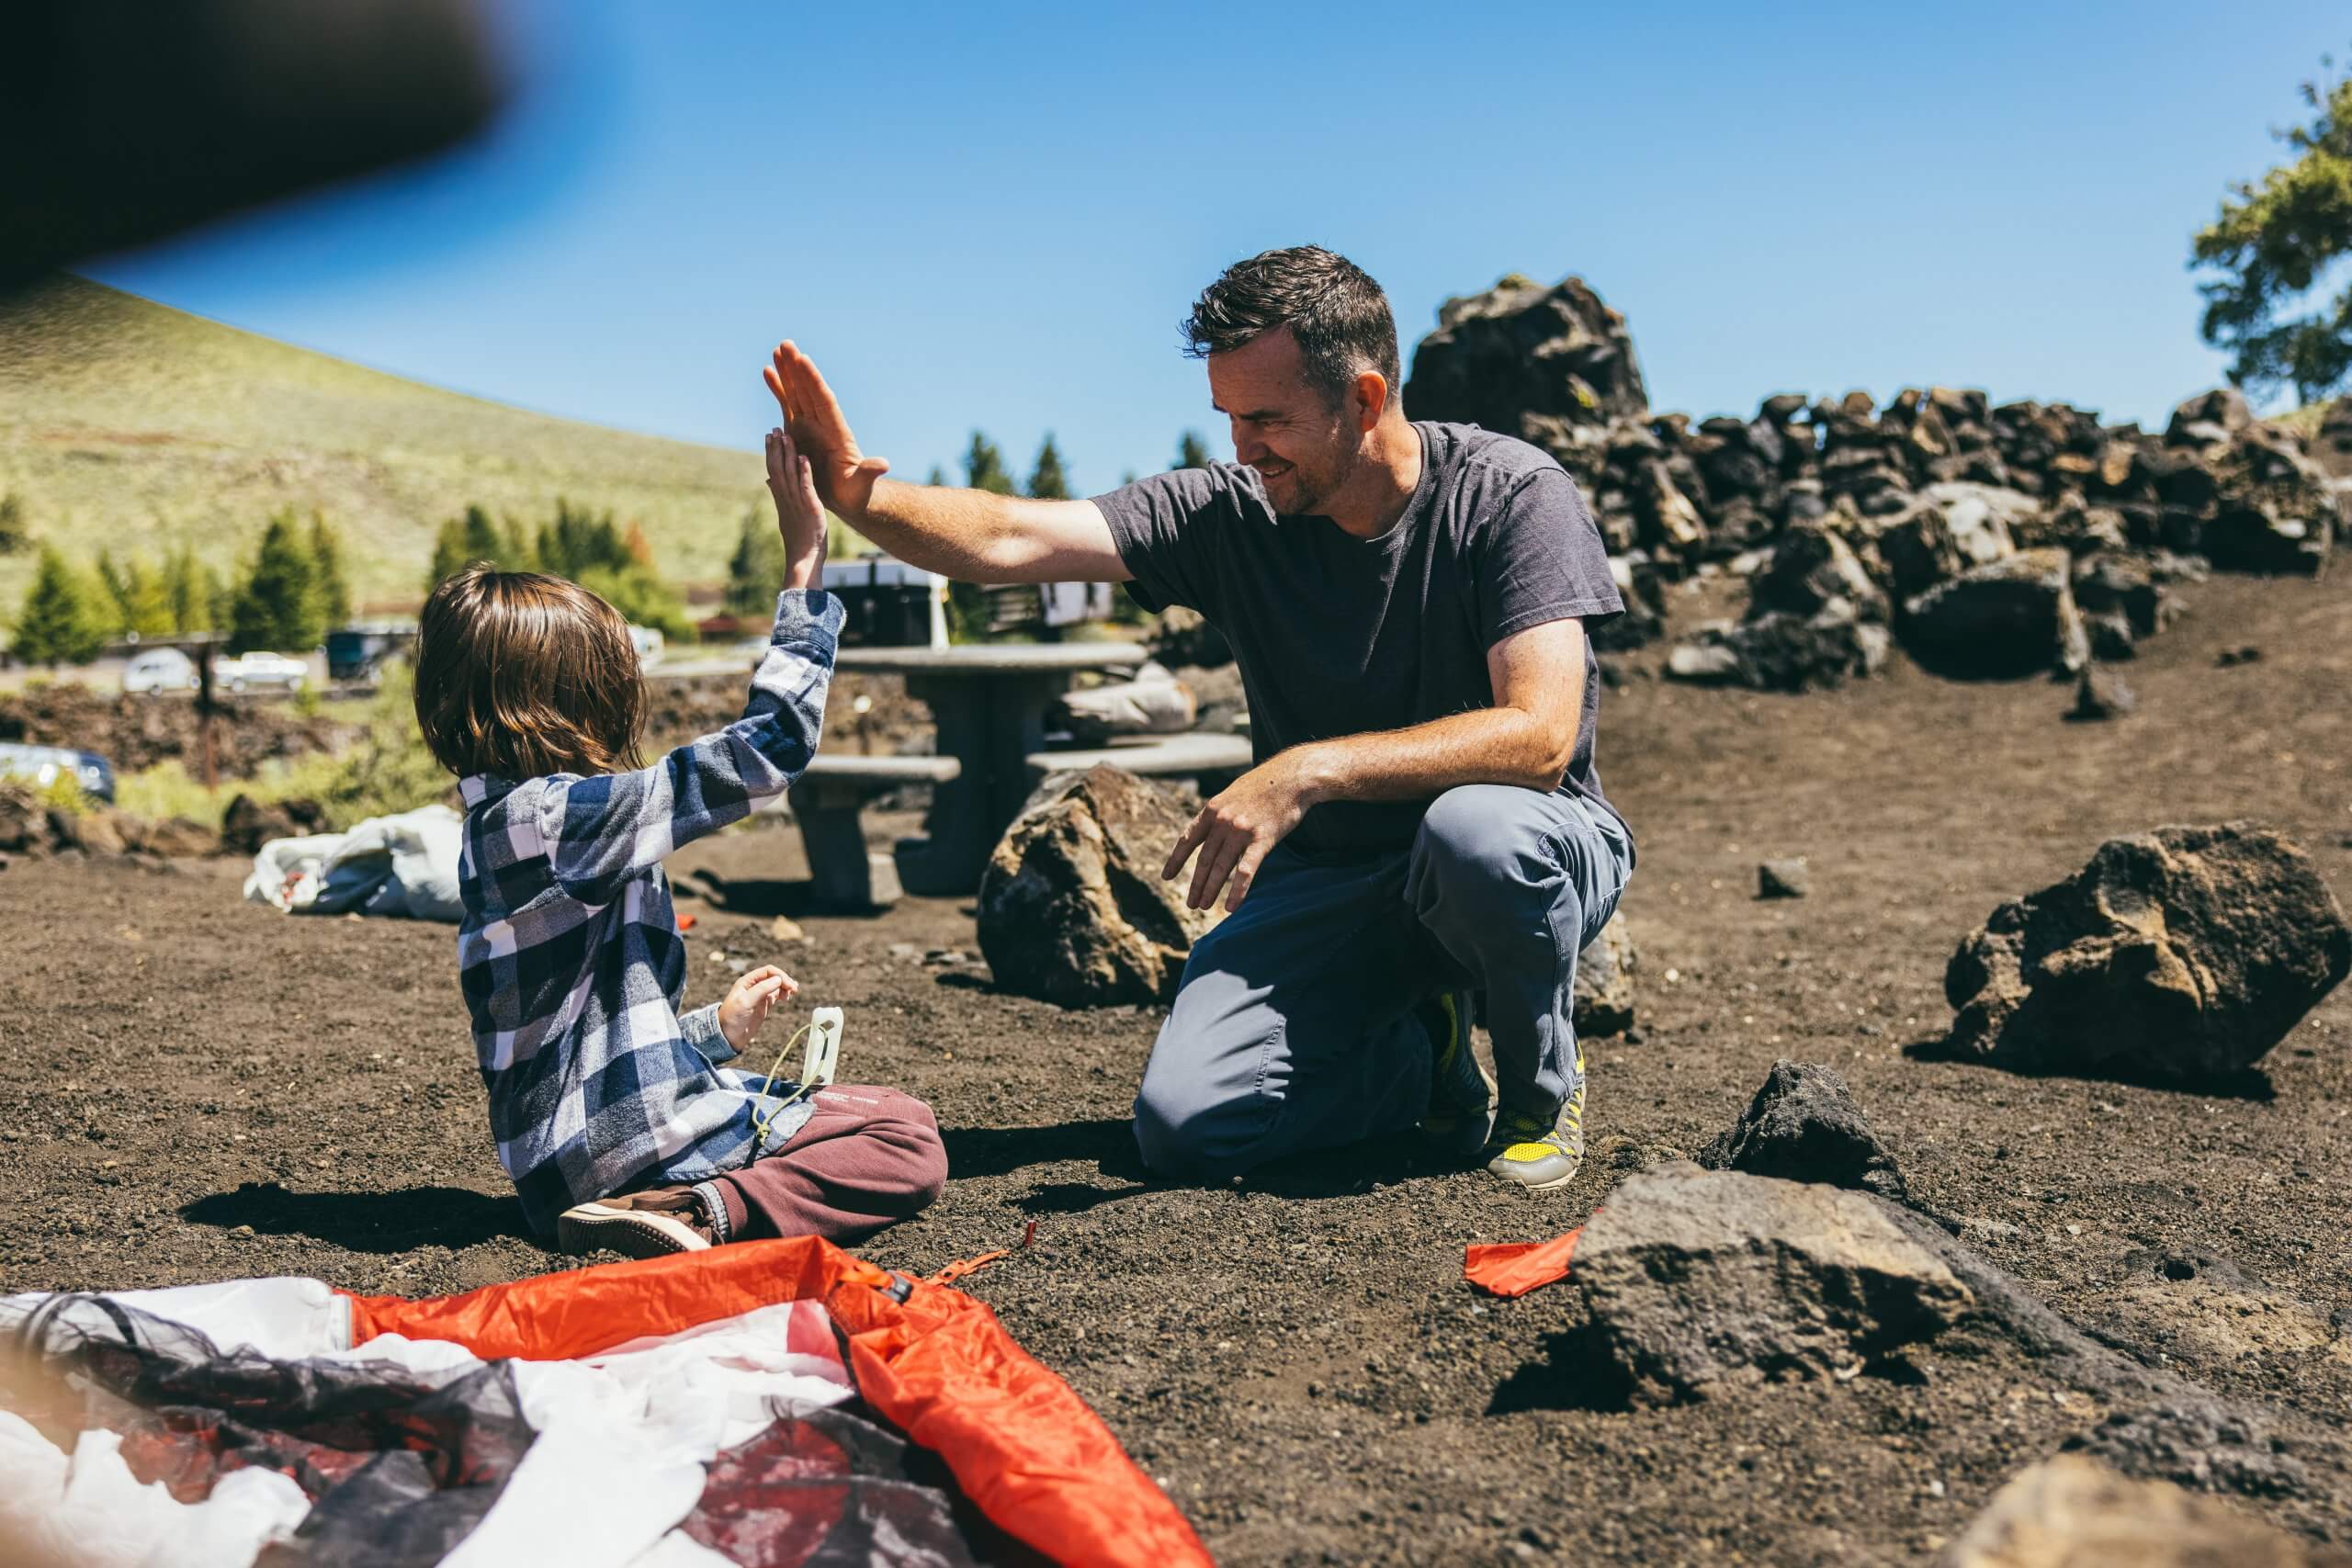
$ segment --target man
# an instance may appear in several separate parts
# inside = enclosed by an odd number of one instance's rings
[[[888,481],[884,459],[864,457],[815,365],[787,342],[766,376],[828,503],[863,534],[912,564],[978,582],[1124,580],[1142,604],[1197,608],[1233,645],[1250,702],[1257,766],[1203,807],[1162,871],[1170,879],[1192,863],[1188,905],[1230,911],[1194,948],[1136,1100],[1136,1134],[1147,1163],[1170,1175],[1220,1180],[1283,1155],[1332,1147],[1412,1126],[1530,1189],[1566,1185],[1582,1159],[1584,1076],[1570,1019],[1576,956],[1612,914],[1634,859],[1630,832],[1603,798],[1592,758],[1599,694],[1582,623],[1623,611],[1596,526],[1571,479],[1539,449],[1471,426],[1409,423],[1400,404],[1396,330],[1384,292],[1360,268],[1318,247],[1268,252],[1233,266],[1197,300],[1186,329],[1240,463],[1161,474],[1085,502],[1037,501]],[[1468,987],[1485,991],[1499,1081],[1499,1110],[1488,1136],[1489,1086],[1469,1048]]]

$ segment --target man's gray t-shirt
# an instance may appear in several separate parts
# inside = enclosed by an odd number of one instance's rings
[[[1423,472],[1397,525],[1376,539],[1358,539],[1321,515],[1275,515],[1254,469],[1234,464],[1162,473],[1095,498],[1133,580],[1129,592],[1149,610],[1180,604],[1201,612],[1232,644],[1249,700],[1254,755],[1261,761],[1306,741],[1406,728],[1496,703],[1485,656],[1493,645],[1521,629],[1562,618],[1602,618],[1623,610],[1596,524],[1575,483],[1555,460],[1532,446],[1470,425],[1419,422]],[[1310,809],[1290,840],[1312,853],[1407,850],[1429,802],[1329,802]],[[1576,746],[1562,788],[1608,808],[1593,761],[1600,680],[1589,659]]]

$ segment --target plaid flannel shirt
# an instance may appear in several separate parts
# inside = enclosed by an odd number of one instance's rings
[[[755,1154],[752,1120],[762,1077],[716,1066],[736,1055],[718,1030],[717,1003],[680,1015],[686,957],[661,862],[673,852],[785,794],[817,750],[843,609],[833,596],[819,590],[781,593],[771,645],[754,674],[744,716],[725,729],[681,747],[639,772],[589,777],[562,773],[514,783],[479,774],[459,781],[467,810],[460,863],[459,976],[486,1087],[498,1157],[516,1186],[528,1223],[544,1235],[565,1207],[643,1186],[701,1180],[744,1164]],[[809,1114],[806,1100],[777,1119],[772,1136],[788,1137]]]

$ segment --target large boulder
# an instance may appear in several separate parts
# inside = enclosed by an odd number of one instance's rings
[[[2163,1481],[2130,1479],[2082,1454],[2062,1453],[2018,1472],[1996,1494],[1942,1558],[1943,1568],[2102,1568],[2112,1563],[2160,1568],[2352,1568],[2352,1554],[2290,1536],[2237,1507]]]
[[[1633,1026],[1635,1015],[1637,959],[1629,927],[1620,909],[1578,956],[1572,998],[1572,1023],[1577,1036],[1589,1038],[1619,1033]]]
[[[1695,1156],[1702,1167],[1867,1190],[1899,1201],[1906,1198],[1905,1185],[1894,1159],[1873,1132],[1838,1074],[1826,1066],[1798,1064],[1783,1059],[1774,1063],[1766,1079],[1738,1120]]]
[[[1955,481],[1931,484],[1910,505],[1875,528],[1872,538],[1888,590],[1900,598],[1909,598],[1966,570],[2005,559],[2017,553],[2015,532],[2040,513],[2040,502],[2019,491],[1984,484]]]
[[[2072,562],[2063,549],[2030,550],[1970,570],[1908,600],[1896,629],[1904,647],[1922,666],[1937,673],[1965,679],[2007,679],[2053,671],[2075,672],[2089,660],[2088,638],[2072,594]]]
[[[995,847],[978,892],[978,942],[1000,987],[1068,1007],[1148,1003],[1171,998],[1192,945],[1218,918],[1216,910],[1192,911],[1184,904],[1185,881],[1162,882],[1159,871],[1195,811],[1172,792],[1106,764],[1083,773],[1056,775],[1040,787]]]
[[[1770,1379],[1850,1375],[1870,1360],[1939,1335],[1973,1309],[1973,1293],[1934,1253],[1897,1224],[1877,1201],[1862,1193],[1669,1161],[1653,1167],[1615,1188],[1582,1230],[1570,1277],[1585,1300],[1599,1344],[1626,1375],[1634,1399],[1658,1404],[1698,1399]]]
[[[1836,688],[1849,680],[1872,675],[1883,665],[1890,637],[1885,626],[1861,618],[1851,604],[1842,601],[1810,617],[1779,611],[1737,623],[1715,622],[1702,626],[1690,639],[1673,648],[1665,671],[1670,678],[1701,684],[1736,684],[1767,692]]]
[[[1646,418],[1648,400],[1625,321],[1577,276],[1548,288],[1514,274],[1482,294],[1448,299],[1439,310],[1439,328],[1415,348],[1403,403],[1415,419],[1473,423],[1541,445],[1575,471],[1589,468],[1589,457],[1579,448],[1600,442],[1611,420]]]
[[[220,847],[222,854],[257,854],[265,843],[274,840],[304,836],[326,831],[327,820],[324,809],[316,802],[300,797],[264,803],[246,794],[238,794],[225,809],[220,831]]]
[[[1828,611],[1835,619],[1849,617],[1866,623],[1883,623],[1889,616],[1889,602],[1840,534],[1823,523],[1812,522],[1791,525],[1761,570],[1751,579],[1747,616],[1751,621],[1781,613],[1808,621]]]
[[[2261,1058],[2352,968],[2352,926],[2306,853],[2276,833],[2248,824],[2167,828],[2105,843],[2082,872],[2001,908],[1962,942],[1948,965],[1944,989],[1956,1013],[1947,1043],[1957,1054],[2018,1069],[2106,1073],[2193,1082],[2240,1071]]]

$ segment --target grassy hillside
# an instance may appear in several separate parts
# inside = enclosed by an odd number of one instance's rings
[[[438,525],[470,502],[532,519],[548,514],[559,494],[641,523],[666,575],[689,583],[721,581],[746,507],[764,500],[759,455],[667,440],[544,416],[422,385],[186,314],[79,278],[61,277],[45,288],[0,305],[0,491],[20,497],[35,535],[85,560],[101,547],[154,558],[187,540],[225,573],[252,552],[265,518],[277,507],[321,508],[344,534],[356,599],[379,604],[415,602]],[[13,612],[33,570],[31,550],[0,558],[0,614]]]

